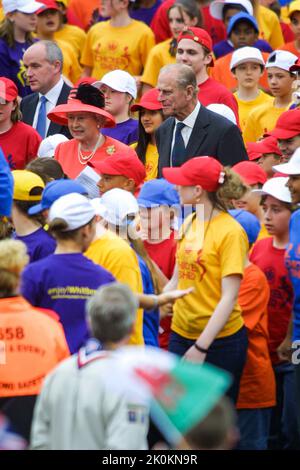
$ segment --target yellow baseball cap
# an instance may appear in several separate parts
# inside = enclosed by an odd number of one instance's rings
[[[25,170],[13,170],[12,173],[14,181],[14,188],[13,199],[21,201],[41,201],[42,193],[45,187],[43,180],[36,174],[32,172]]]
[[[294,12],[299,11],[300,11],[300,0],[296,0],[292,2],[291,2],[288,7],[288,16],[290,17]]]

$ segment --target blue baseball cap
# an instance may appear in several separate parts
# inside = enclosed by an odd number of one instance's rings
[[[47,184],[42,194],[42,198],[40,203],[31,207],[28,211],[28,215],[33,215],[37,214],[46,209],[49,209],[56,200],[62,196],[72,193],[78,193],[83,195],[87,195],[87,191],[86,188],[77,182],[72,180],[59,179],[51,182]]]
[[[227,35],[229,36],[237,22],[242,21],[246,21],[252,25],[258,33],[259,29],[258,24],[255,18],[249,14],[245,12],[241,12],[234,15],[230,20],[227,29]]]
[[[180,203],[178,194],[173,185],[166,180],[162,178],[160,179],[155,179],[145,182],[142,187],[137,199],[138,205],[142,207],[149,208],[157,207],[163,205],[168,206],[172,206],[179,205]]]
[[[233,210],[229,210],[229,212],[234,219],[242,226],[246,233],[248,238],[249,244],[252,245],[256,241],[260,231],[261,227],[260,221],[256,216],[249,212],[245,210],[239,209],[235,209]]]

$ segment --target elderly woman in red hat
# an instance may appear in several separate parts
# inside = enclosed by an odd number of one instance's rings
[[[101,92],[89,83],[83,83],[71,91],[67,104],[57,105],[48,115],[49,119],[60,124],[67,125],[73,138],[70,141],[59,144],[55,152],[55,159],[59,161],[65,173],[71,178],[75,178],[84,170],[87,165],[93,167],[93,164],[113,155],[117,152],[136,155],[134,150],[122,143],[101,133],[101,128],[115,126],[115,120],[104,108],[104,98]]]
[[[241,308],[236,302],[244,272],[248,243],[246,235],[242,228],[227,211],[224,201],[238,196],[236,193],[245,189],[240,179],[236,179],[232,171],[223,167],[215,158],[205,156],[192,158],[178,168],[163,168],[163,175],[169,182],[176,185],[182,205],[192,205],[196,210],[184,220],[176,256],[177,261],[173,277],[165,289],[194,287],[194,291],[188,297],[178,300],[175,304],[171,327],[169,350],[193,362],[208,362],[231,372],[233,381],[228,394],[235,403],[238,396],[239,384],[247,353],[247,335],[242,316]]]
[[[13,81],[5,77],[0,77],[0,146],[12,170],[19,169],[24,169],[29,162],[36,157],[41,140],[41,138],[35,129],[28,125],[20,121],[21,115],[18,100],[18,91],[17,87]]]
[[[158,168],[158,152],[155,140],[155,132],[164,120],[162,109],[162,104],[158,100],[159,91],[155,88],[146,92],[141,98],[140,102],[131,106],[131,111],[134,112],[138,111],[139,119],[139,139],[137,143],[132,145],[136,152],[139,158],[145,166],[146,170],[146,180],[157,178]]]

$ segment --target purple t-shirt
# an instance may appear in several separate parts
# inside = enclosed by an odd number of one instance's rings
[[[134,9],[134,7],[130,8],[129,11],[130,17],[136,20],[142,21],[143,22],[149,26],[157,10],[160,6],[162,2],[162,0],[156,0],[156,1],[153,6],[149,8],[139,7],[138,9]]]
[[[18,91],[19,96],[23,97],[28,95],[32,93],[32,92],[29,86],[26,86],[26,70],[23,61],[23,55],[27,48],[33,44],[29,42],[22,43],[16,42],[13,48],[9,47],[6,41],[2,37],[0,40],[0,75],[11,79],[17,85]]]
[[[48,256],[54,252],[56,248],[56,242],[54,238],[46,232],[43,228],[39,228],[39,229],[29,235],[23,236],[14,235],[14,239],[22,241],[26,245],[28,254],[30,258],[30,263],[39,260]]]
[[[137,142],[138,138],[138,121],[134,119],[130,118],[128,120],[121,123],[118,123],[115,127],[111,128],[104,128],[100,130],[102,134],[110,137],[120,141],[127,145]]]
[[[85,306],[86,300],[90,298],[101,285],[107,284],[116,281],[112,274],[90,260],[80,253],[72,253],[70,254],[53,254],[41,260],[27,266],[23,272],[22,277],[21,291],[23,296],[34,306],[51,309],[55,311],[59,316],[64,329],[67,341],[72,354],[76,352],[85,342],[90,335],[88,329],[85,316]]]
[[[224,40],[214,45],[213,50],[214,54],[217,59],[226,55],[234,51],[234,47],[227,41],[229,40]],[[259,39],[252,46],[264,52],[272,52],[273,50],[269,43],[267,41]]]

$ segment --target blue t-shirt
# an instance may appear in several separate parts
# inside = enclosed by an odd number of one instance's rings
[[[121,123],[116,124],[116,126],[112,128],[104,128],[100,130],[102,134],[110,137],[122,142],[127,145],[133,144],[133,143],[137,142],[138,138],[138,121],[134,119],[130,118],[128,120]]]
[[[25,236],[19,236],[16,234],[14,234],[14,238],[21,241],[25,244],[27,248],[27,252],[30,258],[30,263],[39,260],[48,256],[54,252],[56,248],[56,242],[54,238],[50,235],[42,227],[30,234]]]
[[[23,62],[23,58],[24,52],[33,44],[29,42],[22,43],[16,42],[13,48],[9,47],[6,41],[2,37],[0,40],[0,75],[6,77],[14,81],[18,89],[19,96],[23,97],[28,95],[32,93],[30,87],[26,85],[26,70]]]
[[[234,51],[234,48],[228,40],[224,40],[214,45],[213,50],[214,54],[217,59],[226,55]],[[256,48],[263,52],[272,52],[273,50],[269,43],[267,41],[259,39],[252,46]]]
[[[143,335],[145,344],[153,346],[159,346],[158,340],[159,324],[159,309],[158,308],[151,310],[144,310],[143,321]],[[155,293],[152,279],[151,274],[144,260],[138,255],[139,265],[142,277],[143,289],[143,294],[153,294]]]
[[[293,287],[294,291],[293,320],[293,341],[300,340],[300,210],[297,210],[294,214],[293,212],[290,222],[290,240],[286,251],[285,260],[286,264]]]
[[[90,335],[88,329],[85,317],[85,306],[86,300],[92,296],[101,285],[107,284],[115,281],[115,277],[103,268],[97,265],[80,253],[72,253],[70,254],[53,254],[41,260],[27,266],[23,272],[21,288],[22,295],[34,306],[51,309],[55,311],[59,316],[64,329],[69,348],[72,354],[76,352],[83,345]]]

